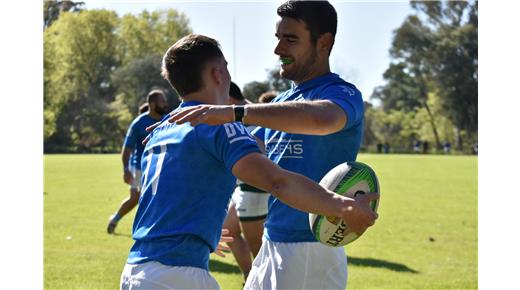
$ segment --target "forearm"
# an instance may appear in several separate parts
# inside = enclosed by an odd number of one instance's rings
[[[308,178],[301,175],[284,170],[284,173],[276,178],[272,184],[271,193],[284,203],[302,211],[329,216],[340,216],[348,206],[349,201],[339,195],[327,190]]]
[[[255,152],[244,157],[236,163],[233,169],[233,173],[241,180],[251,185],[271,193],[283,202],[293,207],[303,211],[326,215],[339,216],[350,204],[351,200],[345,198],[325,189],[313,181],[302,175],[285,170],[273,163],[263,155]]]
[[[244,124],[253,125],[296,134],[319,135],[326,135],[334,133],[344,128],[347,123],[347,117],[343,109],[331,101],[325,100],[319,100],[317,101],[297,101],[278,103],[246,105],[243,118],[237,118],[236,112],[240,112],[240,107],[235,110],[233,106],[225,105],[202,105],[188,108],[170,113],[169,123],[183,124],[189,121],[193,127],[199,124],[218,125],[241,120]]]
[[[126,171],[129,167],[129,161],[132,151],[132,149],[124,147],[123,147],[121,155],[122,157],[122,161],[123,167]]]
[[[314,135],[327,135],[338,131],[343,128],[346,122],[346,117],[339,107],[327,101],[307,101],[303,102],[289,102],[273,104],[256,104],[247,106],[247,114],[243,120],[244,123],[286,132],[290,133]]]

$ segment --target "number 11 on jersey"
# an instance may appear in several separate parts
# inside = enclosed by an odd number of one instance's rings
[[[146,153],[146,165],[145,169],[143,173],[143,188],[142,193],[148,190],[148,186],[152,186],[152,195],[156,195],[160,175],[166,151],[166,144],[160,146],[160,153],[154,153],[154,148],[149,149]],[[151,177],[150,179],[150,175],[154,175]]]

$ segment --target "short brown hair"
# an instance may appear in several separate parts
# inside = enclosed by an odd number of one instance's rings
[[[169,48],[165,54],[162,61],[162,76],[168,81],[181,97],[187,94],[195,92],[202,88],[202,72],[208,62],[219,57],[223,57],[219,43],[214,39],[201,35],[195,35],[191,34],[182,38]]]
[[[289,0],[280,5],[277,9],[277,14],[281,17],[288,17],[296,20],[300,20],[304,22],[308,31],[309,31],[312,44],[316,45],[318,37],[326,33],[331,33],[334,40],[337,30],[337,13],[333,6],[327,1],[313,1]]]
[[[160,89],[156,89],[149,92],[146,98],[147,99],[147,103],[149,104],[153,102],[154,103],[156,103],[158,97],[161,96],[166,97],[165,93],[161,90]]]

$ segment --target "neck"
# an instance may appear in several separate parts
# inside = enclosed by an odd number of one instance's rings
[[[189,101],[196,101],[207,104],[223,105],[228,103],[228,101],[225,97],[224,98],[222,93],[215,89],[211,90],[212,89],[205,89],[195,92],[182,96],[182,100],[186,102]]]
[[[327,59],[327,62],[310,69],[308,73],[302,78],[298,80],[294,80],[294,84],[298,85],[304,82],[318,77],[324,75],[328,73],[330,73],[330,67]]]

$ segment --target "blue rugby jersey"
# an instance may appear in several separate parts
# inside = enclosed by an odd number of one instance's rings
[[[188,266],[208,269],[209,254],[215,250],[221,235],[222,224],[227,213],[227,207],[236,183],[236,179],[231,171],[234,164],[248,154],[260,151],[254,139],[241,123],[230,123],[219,126],[200,125],[193,127],[187,123],[180,125],[167,123],[166,118],[153,132],[142,157],[142,192],[133,226],[133,237],[135,241],[126,262],[133,264],[155,261],[172,266]],[[201,104],[197,102],[184,102],[180,107],[192,106]]]
[[[321,180],[324,175],[338,164],[356,159],[362,139],[364,112],[364,104],[360,91],[353,85],[340,78],[337,74],[330,73],[305,82],[293,87],[275,98],[272,102],[319,100],[330,100],[343,109],[347,117],[347,125],[338,132],[324,136],[295,134],[291,134],[266,128],[258,128],[252,133],[265,142],[268,157],[284,169],[299,173],[317,182]],[[308,213],[297,210],[285,204],[271,195],[269,202],[269,210],[265,225],[264,235],[267,239],[277,242],[309,242],[316,241],[309,227]]]
[[[158,121],[149,116],[148,112],[145,112],[134,119],[128,129],[124,142],[123,147],[126,148],[132,148],[134,149],[130,158],[129,162],[129,166],[134,168],[141,171],[141,159],[144,149],[144,145],[142,145],[142,141],[145,139],[148,134],[145,129]]]

